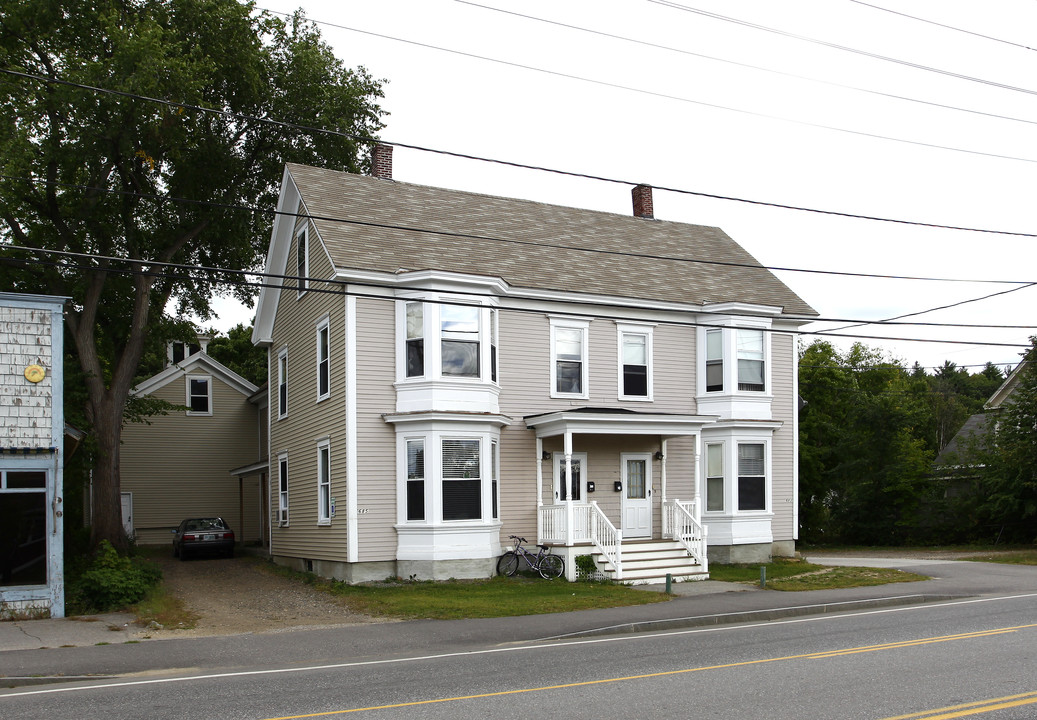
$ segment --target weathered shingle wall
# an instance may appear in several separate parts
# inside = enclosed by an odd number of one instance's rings
[[[5,448],[28,449],[47,448],[52,444],[54,379],[52,372],[52,354],[51,331],[53,314],[50,310],[22,307],[0,306],[0,445]],[[37,365],[45,369],[45,377],[35,384],[26,379],[24,372],[29,365]]]

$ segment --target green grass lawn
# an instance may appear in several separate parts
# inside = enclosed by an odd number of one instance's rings
[[[486,580],[423,582],[396,581],[358,585],[326,580],[269,564],[265,570],[298,578],[347,601],[353,610],[370,615],[408,619],[449,619],[502,617],[575,611],[579,610],[637,605],[668,601],[671,597],[662,593],[641,591],[620,584],[584,582],[569,583],[563,580],[547,580],[523,577],[497,577]]]
[[[766,568],[766,589],[785,591],[798,591],[858,587],[925,580],[929,577],[888,568],[831,567],[814,564],[798,559],[777,559],[765,564],[710,564],[710,579],[732,582],[759,584],[761,566]]]

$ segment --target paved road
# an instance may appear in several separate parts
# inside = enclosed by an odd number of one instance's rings
[[[385,638],[353,638],[346,631],[332,634],[321,644],[312,632],[264,637],[263,652],[198,671],[186,666],[169,673],[149,673],[101,681],[19,688],[0,694],[0,716],[7,720],[78,717],[133,718],[289,718],[322,714],[388,718],[555,718],[700,717],[720,720],[925,717],[931,720],[979,715],[988,720],[1037,717],[1037,675],[1033,648],[1037,645],[1037,568],[1015,576],[1028,590],[946,601],[769,620],[558,640],[507,640],[537,630],[539,620],[552,632],[561,616],[514,618],[515,633],[501,633],[507,624],[491,622],[404,623],[356,630],[386,632]],[[763,592],[691,597],[664,604],[701,603],[709,597],[745,603],[785,596]],[[144,657],[144,650],[175,649],[181,641],[113,647],[111,651]],[[294,662],[298,649],[279,655],[277,640],[294,649],[298,638],[312,643],[308,664]],[[109,648],[81,648],[95,658],[108,655]],[[570,617],[570,625],[588,627],[581,617]],[[6,653],[3,661],[23,653]]]

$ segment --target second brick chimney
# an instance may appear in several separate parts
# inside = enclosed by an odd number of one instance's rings
[[[647,218],[651,219],[654,218],[654,213],[652,191],[652,186],[644,184],[639,184],[632,189],[633,213],[635,217]]]
[[[371,174],[373,177],[392,180],[392,160],[393,146],[379,143],[374,145],[371,151]]]

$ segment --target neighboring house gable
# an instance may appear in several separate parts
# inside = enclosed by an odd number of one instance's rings
[[[132,523],[124,517],[138,543],[165,543],[171,540],[170,532],[183,518],[213,515],[222,516],[232,527],[239,542],[259,542],[265,537],[267,490],[266,483],[267,461],[263,438],[265,434],[265,393],[256,393],[260,389],[200,350],[136,386],[134,394],[155,396],[182,408],[148,418],[146,423],[127,424],[124,428],[120,467],[124,509],[132,509]]]
[[[290,279],[261,291],[252,340],[270,350],[271,407],[270,444],[271,464],[284,470],[274,508],[271,546],[274,559],[351,581],[413,574],[419,577],[485,577],[510,534],[552,543],[568,554],[607,552],[589,523],[596,517],[618,543],[670,539],[683,527],[698,542],[709,525],[710,554],[728,560],[792,553],[796,534],[796,357],[793,330],[816,313],[721,230],[408,184],[290,164],[285,171],[266,272]],[[712,457],[712,503],[705,503],[705,447]],[[639,186],[642,212],[652,190]],[[302,294],[294,276],[304,269],[307,276]],[[619,556],[601,561],[618,573]]]

